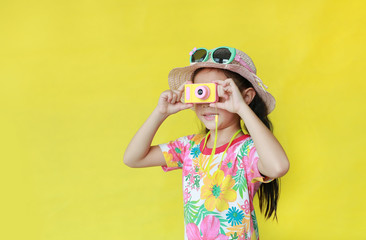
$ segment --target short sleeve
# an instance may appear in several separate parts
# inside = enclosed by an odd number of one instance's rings
[[[245,149],[245,153],[243,157],[243,161],[246,175],[248,185],[252,185],[256,183],[267,183],[273,181],[274,179],[261,175],[261,174],[258,169],[258,163],[259,157],[255,147],[252,139],[251,138],[247,138],[246,142],[244,144]]]
[[[163,144],[159,144],[159,146],[164,156],[164,157],[166,164],[165,166],[162,166],[162,168],[165,172],[173,170],[180,169],[183,167],[185,157],[189,154],[190,141],[188,140],[192,137],[186,136]]]
[[[258,162],[259,158],[255,147],[254,147],[249,150],[252,152],[253,158],[252,158],[253,160],[250,169],[251,173],[253,173],[252,178],[249,180],[253,183],[260,182],[264,183],[268,183],[274,180],[273,178],[270,178],[261,174],[258,169]]]
[[[275,179],[271,178],[261,175],[261,174],[258,169],[258,163],[259,157],[255,147],[252,139],[248,138],[247,142],[245,143],[246,149],[246,153],[243,158],[244,167],[245,169],[245,173],[249,191],[252,197],[254,197],[254,195],[257,191],[262,183],[268,183],[274,180]]]

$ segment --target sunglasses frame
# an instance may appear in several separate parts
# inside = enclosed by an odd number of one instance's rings
[[[206,55],[203,61],[198,61],[201,62],[206,62],[208,59],[211,52],[211,58],[213,62],[217,63],[219,62],[217,62],[213,59],[213,55],[215,51],[219,49],[224,48],[229,50],[231,54],[230,58],[227,63],[218,63],[220,64],[229,64],[235,59],[236,53],[236,49],[234,48],[223,46],[219,47],[218,47],[212,50],[208,50],[205,48],[199,48],[194,51],[191,55],[190,59],[190,63],[195,63],[199,62],[197,61],[192,62],[192,56],[199,50],[204,50],[206,51]]]

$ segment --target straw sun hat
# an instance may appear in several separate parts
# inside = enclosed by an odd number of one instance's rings
[[[192,75],[194,71],[200,68],[214,68],[230,70],[239,74],[249,81],[253,86],[255,90],[266,104],[268,112],[268,114],[273,111],[276,102],[274,98],[266,89],[268,88],[261,80],[256,74],[256,68],[251,58],[245,53],[237,49],[233,49],[237,52],[234,60],[228,64],[217,63],[213,61],[211,54],[212,54],[212,50],[208,50],[208,55],[207,61],[201,62],[196,62],[192,63],[188,66],[179,68],[175,68],[170,71],[168,76],[168,80],[170,89],[175,90],[179,88],[182,84],[188,80],[191,80]],[[196,47],[190,54],[192,55],[196,50]]]

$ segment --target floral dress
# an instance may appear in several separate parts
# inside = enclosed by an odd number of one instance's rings
[[[219,239],[217,240],[232,239],[259,239],[258,229],[255,211],[253,205],[253,198],[261,183],[267,183],[274,179],[262,176],[257,168],[258,156],[253,141],[249,135],[244,135],[237,138],[233,141],[224,156],[223,155],[228,144],[216,148],[215,154],[209,167],[207,167],[212,150],[206,147],[203,149],[205,135],[199,134],[182,137],[168,143],[159,145],[166,161],[166,166],[162,167],[164,171],[169,171],[177,169],[182,169],[183,194],[184,205],[185,239],[191,240],[204,239]],[[208,172],[203,170],[208,168]]]

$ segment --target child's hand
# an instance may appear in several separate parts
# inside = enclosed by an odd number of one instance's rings
[[[238,113],[241,105],[246,104],[241,93],[236,85],[233,80],[229,78],[230,79],[222,80],[217,80],[212,82],[219,84],[218,85],[218,92],[219,98],[220,96],[219,102],[213,103],[210,104],[210,107],[217,107],[228,111],[234,113]]]
[[[163,92],[160,96],[156,110],[160,113],[166,116],[179,112],[179,111],[193,107],[193,104],[188,104],[181,102],[181,99],[184,92],[184,85],[186,84],[193,83],[190,81],[186,82],[180,86],[178,90],[167,90]]]

